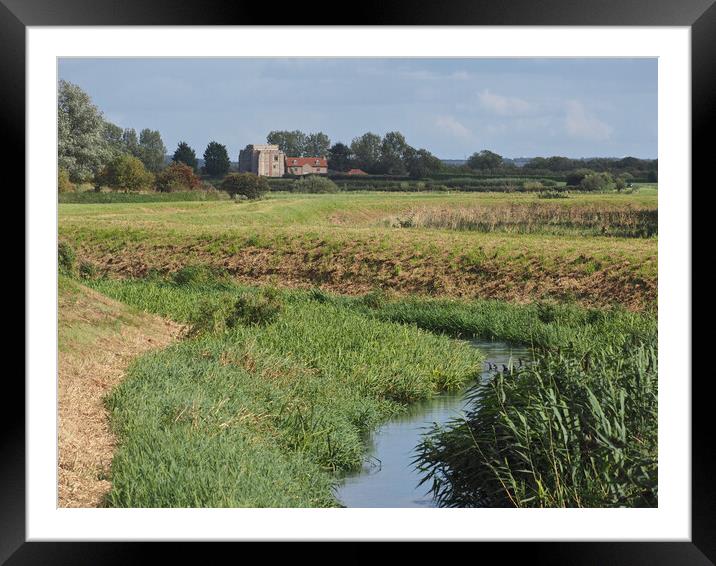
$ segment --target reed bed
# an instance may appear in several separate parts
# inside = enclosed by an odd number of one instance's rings
[[[654,344],[595,350],[580,358],[563,353],[541,355],[534,366],[498,372],[490,381],[475,386],[470,395],[471,408],[463,419],[457,419],[444,428],[434,428],[419,447],[416,461],[437,500],[444,506],[475,507],[656,507],[658,503],[657,413],[657,352]]]
[[[369,301],[350,299],[351,306],[379,318],[464,338],[485,338],[532,345],[535,363],[496,372],[488,382],[475,384],[468,396],[469,409],[465,417],[429,432],[417,449],[415,463],[439,503],[444,506],[591,507],[655,507],[658,503],[657,413],[658,394],[657,318],[655,312],[633,313],[618,307],[607,309],[585,309],[576,305],[544,302],[527,305],[515,305],[498,301],[469,301],[413,299],[376,301],[375,296]]]
[[[385,218],[379,223],[385,226],[408,228],[426,228],[484,232],[540,233],[597,235],[646,238],[658,235],[658,212],[656,208],[636,206],[629,204],[618,207],[593,204],[564,205],[555,203],[531,202],[487,206],[449,207],[420,207]]]

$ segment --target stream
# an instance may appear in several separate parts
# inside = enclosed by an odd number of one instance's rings
[[[370,438],[368,454],[362,469],[354,474],[346,476],[336,492],[336,497],[346,507],[361,508],[388,508],[433,507],[437,506],[429,492],[430,481],[418,487],[421,477],[411,464],[415,457],[415,449],[420,444],[422,435],[436,423],[444,423],[462,415],[466,402],[465,396],[471,384],[465,390],[441,394],[428,401],[411,405],[406,412],[382,425]],[[526,361],[532,358],[529,348],[498,342],[477,340],[470,342],[486,356],[483,366],[482,379],[487,379],[492,373],[488,370],[490,362],[499,366],[507,364],[511,356],[515,364],[521,358]]]

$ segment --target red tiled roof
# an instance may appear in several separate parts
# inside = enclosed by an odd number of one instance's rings
[[[301,167],[304,165],[308,165],[316,167],[327,167],[327,158],[309,157],[286,157],[285,160],[286,167]]]
[[[351,169],[346,173],[349,175],[367,175],[367,173],[360,169]]]

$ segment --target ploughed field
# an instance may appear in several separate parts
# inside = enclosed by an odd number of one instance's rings
[[[283,287],[322,289],[349,295],[363,294],[377,288],[408,295],[499,299],[520,302],[549,299],[574,301],[585,306],[621,305],[636,311],[654,306],[657,292],[657,197],[654,190],[633,194],[573,194],[566,198],[549,199],[526,193],[346,193],[319,195],[272,193],[262,201],[145,202],[59,205],[59,235],[93,271],[113,277],[144,277],[152,274],[169,275],[188,265],[205,265],[240,282],[255,284],[270,283]]]

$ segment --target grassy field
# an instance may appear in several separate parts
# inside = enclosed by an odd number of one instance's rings
[[[619,223],[621,231],[641,233],[640,224],[655,224],[657,195],[639,194],[581,194],[553,201],[522,193],[380,194],[374,193],[314,195],[273,194],[260,202],[196,202],[60,205],[60,238],[74,245],[82,259],[96,264],[100,270],[116,276],[141,277],[153,270],[169,274],[188,264],[203,264],[228,271],[237,281],[272,283],[286,287],[321,288],[347,294],[362,294],[378,287],[402,294],[490,298],[522,302],[550,298],[600,306],[618,303],[637,309],[647,308],[656,301],[657,238],[596,236],[607,220],[606,234]],[[443,226],[435,227],[398,222],[417,214],[448,217]],[[474,221],[468,229],[453,229],[452,215],[466,215]],[[555,222],[533,222],[533,217],[555,217]]]
[[[469,383],[481,370],[482,355],[460,338],[485,338],[532,345],[536,364],[502,372],[473,390],[474,404],[466,419],[433,431],[418,449],[416,459],[440,504],[466,506],[652,506],[657,504],[656,377],[657,194],[655,189],[631,194],[576,194],[564,199],[544,199],[525,193],[366,193],[307,195],[273,193],[260,202],[122,202],[60,205],[60,238],[64,245],[62,268],[106,299],[185,328],[182,341],[138,357],[106,401],[118,446],[112,462],[106,505],[125,507],[243,506],[260,507],[336,507],[333,492],[341,473],[361,466],[367,433],[412,403]]]

